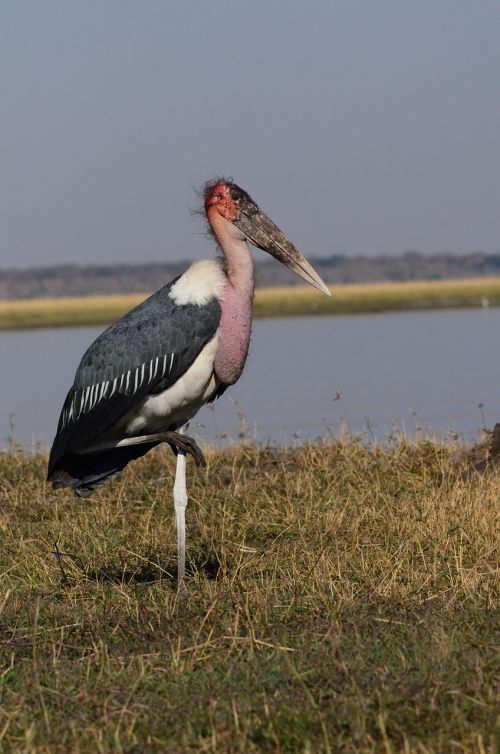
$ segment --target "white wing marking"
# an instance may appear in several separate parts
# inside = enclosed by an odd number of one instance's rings
[[[118,378],[114,378],[111,391],[108,397],[112,397],[116,389]],[[122,374],[122,378],[123,380],[123,376]]]
[[[73,418],[77,420],[81,414],[89,412],[104,398],[111,398],[118,389],[120,393],[123,389],[126,395],[130,387],[131,369],[111,380],[107,380],[76,391],[70,404],[64,411],[62,417],[63,426],[69,424]],[[149,360],[149,383],[157,376],[161,379],[166,375],[168,354]],[[133,376],[134,384],[133,393],[137,392],[144,382],[146,363],[136,368]],[[175,354],[171,352],[168,374],[172,371]]]

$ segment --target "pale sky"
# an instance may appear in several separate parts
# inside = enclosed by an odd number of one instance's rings
[[[289,235],[306,255],[399,253],[406,249],[500,252],[500,2],[496,0],[251,0],[84,0],[0,0],[0,267],[72,263],[168,261],[212,255],[211,242],[204,239],[202,223],[188,212],[197,202],[193,189],[215,174],[231,175]]]

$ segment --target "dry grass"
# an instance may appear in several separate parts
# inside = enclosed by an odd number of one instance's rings
[[[495,753],[498,709],[498,550],[500,475],[458,480],[448,467],[448,450],[427,441],[413,447],[403,441],[390,449],[367,448],[348,440],[284,451],[248,446],[207,453],[207,471],[193,471],[188,512],[189,598],[180,604],[175,593],[175,537],[171,499],[173,458],[158,448],[89,501],[77,501],[64,492],[55,493],[44,485],[45,458],[17,454],[0,456],[1,608],[0,748],[6,752],[54,753],[275,752],[431,754],[456,752]],[[62,572],[52,552],[55,542],[64,555]]]
[[[263,289],[256,292],[254,312],[257,317],[315,314],[355,313],[394,310],[480,306],[486,304],[495,306],[500,304],[500,278],[479,278],[463,280],[454,280],[331,286],[332,298],[327,298],[310,287],[296,287]],[[97,296],[79,298],[39,299],[24,301],[0,301],[0,328],[22,328],[104,324],[114,321],[145,298],[146,294]]]
[[[500,304],[500,278],[474,278],[476,279],[429,281],[393,282],[365,284],[330,286],[332,294],[330,299],[315,292],[311,287],[263,289],[257,292],[255,312],[263,316],[280,316],[296,314],[338,314],[420,309],[463,307],[492,306]]]
[[[142,301],[148,294],[93,296],[86,297],[20,300],[16,301],[0,301],[0,329],[70,326],[97,325],[109,323],[119,318],[127,311]]]

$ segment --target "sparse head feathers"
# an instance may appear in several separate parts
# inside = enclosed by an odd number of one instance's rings
[[[238,219],[241,210],[249,204],[253,202],[249,194],[233,182],[232,178],[217,177],[205,183],[200,192],[204,200],[204,207],[207,214],[211,206],[216,206],[218,210],[226,219],[231,220]]]
[[[179,306],[194,304],[202,307],[215,298],[221,299],[226,285],[226,277],[219,262],[212,260],[202,260],[192,264],[170,290],[169,297]]]
[[[230,189],[233,184],[233,179],[230,177],[227,178],[223,176],[215,176],[215,177],[205,182],[196,193],[204,200],[204,208],[206,212],[209,206],[219,194],[219,198],[230,196]]]

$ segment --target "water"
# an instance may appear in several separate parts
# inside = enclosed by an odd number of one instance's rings
[[[255,323],[249,359],[241,380],[212,408],[203,408],[191,425],[196,438],[219,442],[226,433],[235,440],[242,429],[257,439],[285,442],[339,432],[344,423],[351,432],[382,437],[393,430],[394,424],[413,432],[417,426],[439,433],[450,431],[473,438],[485,420],[487,427],[500,420],[500,349],[496,346],[500,331],[500,309],[462,310],[260,320]],[[0,333],[0,362],[2,369],[2,389],[0,393],[0,443],[13,434],[15,440],[26,446],[50,444],[62,404],[83,351],[103,328],[67,328]]]

